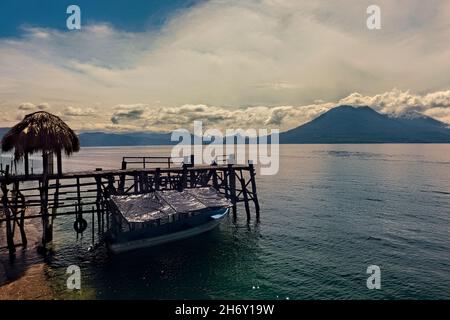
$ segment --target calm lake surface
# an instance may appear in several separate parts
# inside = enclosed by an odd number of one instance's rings
[[[83,239],[77,239],[72,229],[73,218],[57,218],[55,228],[54,253],[45,259],[35,253],[33,246],[18,254],[18,258],[13,264],[9,264],[4,250],[0,252],[0,259],[9,281],[19,281],[28,269],[37,264],[43,264],[43,277],[57,299],[73,298],[122,299],[337,299],[423,299],[450,298],[450,145],[283,145],[280,149],[280,172],[274,176],[257,176],[257,183],[262,211],[259,225],[254,220],[247,226],[244,210],[240,209],[236,224],[230,218],[210,233],[181,242],[147,250],[111,257],[101,248],[88,253],[90,243],[89,228]],[[65,168],[70,170],[119,168],[122,155],[168,155],[171,147],[143,147],[139,148],[87,148],[65,162]],[[74,293],[66,289],[66,267],[72,264],[80,265],[82,273],[82,291]],[[368,290],[366,286],[366,270],[369,265],[381,266],[382,290]]]

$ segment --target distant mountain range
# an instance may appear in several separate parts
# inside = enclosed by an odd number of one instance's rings
[[[310,122],[280,134],[280,142],[285,144],[318,143],[412,143],[450,143],[450,129],[449,125],[415,112],[396,117],[378,113],[369,107],[356,107],[344,105],[333,108]],[[133,146],[156,145],[173,145],[178,143],[170,141],[171,133],[141,132],[113,133],[109,132],[81,132],[79,135],[81,146],[85,147],[104,146]],[[0,137],[6,133],[9,128],[0,128]]]
[[[107,146],[134,146],[157,145],[173,145],[178,143],[176,142],[172,142],[170,133],[142,132],[111,133],[107,132],[83,132],[79,134],[80,143],[82,147]]]
[[[450,126],[446,124],[416,112],[405,114],[399,117],[395,117],[379,113],[369,107],[356,107],[344,105],[332,109],[318,117],[310,122],[280,134],[280,142],[283,143],[450,143]]]

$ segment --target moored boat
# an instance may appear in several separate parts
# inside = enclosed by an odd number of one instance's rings
[[[160,245],[194,236],[211,230],[218,226],[223,219],[228,215],[231,202],[214,189],[209,187],[186,189],[182,191],[173,190],[158,191],[142,194],[122,196],[112,196],[110,203],[112,214],[111,228],[107,238],[108,247],[112,252],[117,253]]]

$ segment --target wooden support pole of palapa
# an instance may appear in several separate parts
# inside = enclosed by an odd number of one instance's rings
[[[62,154],[61,150],[58,150],[56,155],[57,157],[57,172],[58,176],[62,176],[63,172],[62,171]]]
[[[25,152],[24,157],[24,166],[25,176],[28,177],[29,175],[29,157],[28,152]]]
[[[54,199],[53,204],[54,202],[52,209],[52,225],[56,216],[58,206],[59,198],[59,191],[60,183],[59,179],[56,179],[55,184]]]
[[[49,183],[48,179],[47,174],[44,174],[41,180],[41,188],[40,192],[41,198],[41,206],[42,224],[43,228],[42,241],[42,245],[45,247],[47,243],[51,242],[53,238],[53,228],[49,218],[48,205],[48,199]]]

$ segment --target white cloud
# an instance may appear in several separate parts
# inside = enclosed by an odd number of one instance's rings
[[[416,111],[436,118],[444,122],[449,122],[448,117],[450,114],[450,90],[444,91],[440,91],[422,95],[413,94],[409,91],[403,91],[396,89],[395,90],[372,96],[364,96],[358,93],[354,93],[345,98],[340,100],[338,104],[366,105],[371,107],[382,113],[397,115],[412,111]]]
[[[86,25],[79,33],[29,27],[22,38],[0,40],[0,95],[5,102],[1,105],[18,105],[24,101],[49,101],[53,111],[67,117],[74,127],[153,128],[173,128],[201,118],[210,123],[236,127],[279,125],[282,129],[293,127],[329,109],[343,97],[342,102],[368,104],[383,112],[395,113],[405,109],[415,109],[448,122],[447,112],[450,62],[450,24],[450,2],[443,0],[397,2],[381,0],[376,3],[382,8],[382,30],[370,31],[365,26],[367,6],[373,2],[367,0],[305,1],[287,0],[206,1],[179,14],[157,31],[123,32],[107,24]],[[98,104],[97,112],[89,117],[80,117],[87,107]]]
[[[19,107],[19,110],[34,110],[36,106],[34,104],[27,102],[26,103],[22,103]]]
[[[450,124],[450,91],[440,91],[422,95],[396,89],[371,96],[353,93],[344,98],[328,102],[320,101],[307,105],[261,106],[240,107],[236,106],[216,106],[201,104],[187,104],[176,107],[168,107],[144,103],[122,104],[107,108],[107,112],[100,112],[98,108],[80,107],[67,107],[61,108],[62,112],[55,112],[77,130],[104,130],[127,131],[139,130],[158,131],[169,131],[182,128],[190,130],[195,120],[203,121],[205,128],[218,128],[223,130],[228,128],[243,129],[278,128],[282,130],[287,130],[310,121],[334,107],[344,104],[348,104],[356,106],[369,106],[381,113],[390,114],[394,116],[415,111]],[[31,112],[19,109],[17,113],[11,113],[5,114],[1,121],[0,125],[4,126],[3,122],[15,122],[22,119],[25,114]],[[36,105],[31,103],[21,104],[22,108]]]
[[[80,117],[91,116],[96,114],[96,110],[95,110],[92,108],[85,108],[68,106],[68,107],[65,108],[63,112],[63,115],[73,117]]]
[[[353,93],[346,97],[334,102],[327,102],[319,101],[311,105],[284,106],[230,107],[210,106],[201,104],[197,105],[183,105],[179,107],[157,107],[145,104],[120,105],[115,107],[115,111],[111,119],[112,125],[108,127],[113,130],[116,124],[118,129],[133,129],[158,131],[163,130],[173,130],[179,128],[190,129],[194,120],[202,120],[206,127],[217,127],[221,129],[232,128],[278,128],[286,130],[305,123],[324,113],[334,107],[344,104],[348,104],[356,106],[369,106],[381,113],[396,116],[414,111],[419,112],[444,122],[450,123],[450,90],[422,95],[413,94],[408,91],[394,90],[368,97],[358,93]]]
[[[29,102],[25,102],[21,104],[20,104],[18,108],[20,110],[29,111],[33,111],[46,110],[50,108],[50,106],[49,104],[45,102],[37,104],[38,105]]]

